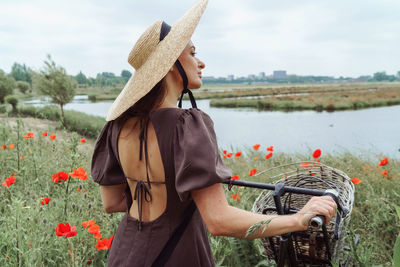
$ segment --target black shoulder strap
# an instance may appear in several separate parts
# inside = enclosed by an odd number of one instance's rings
[[[175,229],[172,235],[165,245],[160,253],[154,262],[153,261],[152,267],[159,267],[164,266],[170,257],[176,246],[183,234],[193,215],[194,211],[196,210],[196,206],[194,201],[192,201],[192,203],[186,209],[184,213],[184,217],[182,221],[179,226]]]

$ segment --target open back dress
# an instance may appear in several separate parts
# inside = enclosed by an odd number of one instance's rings
[[[151,266],[170,238],[174,230],[181,224],[186,210],[194,202],[189,193],[193,190],[204,188],[231,178],[232,173],[223,163],[219,154],[213,122],[207,114],[196,108],[185,109],[177,108],[161,108],[150,113],[149,118],[153,125],[157,138],[164,169],[167,198],[166,209],[159,217],[152,221],[144,221],[130,216],[129,209],[133,203],[130,189],[120,163],[117,148],[119,134],[123,125],[123,121],[117,120],[107,122],[97,140],[93,156],[91,174],[95,182],[101,185],[111,185],[126,184],[125,192],[128,209],[118,227],[113,239],[108,258],[108,266]],[[210,247],[206,228],[198,210],[196,209],[180,239],[165,266],[214,266],[214,261]],[[136,188],[137,193],[141,190],[147,190],[147,188]]]

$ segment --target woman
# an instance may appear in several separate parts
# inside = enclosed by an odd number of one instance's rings
[[[254,224],[271,217],[253,213],[230,206],[227,202],[221,181],[231,178],[231,171],[225,166],[220,158],[212,121],[208,115],[196,108],[196,104],[190,89],[200,89],[202,70],[206,65],[196,57],[195,48],[190,39],[207,4],[207,0],[200,0],[176,23],[172,27],[161,21],[154,23],[141,36],[130,53],[128,60],[136,71],[113,104],[107,115],[107,121],[97,141],[92,162],[92,178],[101,185],[101,196],[106,213],[125,212],[125,216],[121,222],[114,237],[109,256],[108,266],[214,266],[213,259],[207,236],[207,229],[213,235],[222,235],[244,238],[248,228]],[[259,238],[293,231],[306,230],[309,220],[317,214],[324,214],[328,222],[336,212],[336,203],[330,197],[320,197],[311,199],[298,214],[279,216],[273,219],[264,233],[259,231],[248,238]],[[193,109],[181,109],[181,101],[184,93],[188,93]],[[176,104],[180,94],[181,98],[177,108]]]

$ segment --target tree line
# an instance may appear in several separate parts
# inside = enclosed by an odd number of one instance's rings
[[[356,78],[350,77],[345,77],[341,76],[337,78],[330,76],[318,76],[310,75],[306,76],[294,75],[289,75],[285,78],[261,77],[263,78],[257,77],[252,78],[246,77],[239,77],[234,79],[230,79],[225,77],[205,77],[203,80],[203,84],[231,84],[246,83],[250,84],[255,83],[322,83],[345,82],[389,82],[400,81],[400,71],[398,71],[396,75],[392,75],[388,74],[384,71],[380,72],[377,72],[372,75],[363,75]]]
[[[101,87],[110,86],[122,88],[132,75],[130,71],[126,70],[122,70],[120,77],[111,72],[106,72],[98,73],[96,78],[88,77],[80,71],[76,76],[68,75],[64,67],[58,66],[52,59],[49,54],[44,62],[44,67],[38,71],[33,70],[24,64],[16,63],[12,64],[11,72],[7,74],[0,69],[0,105],[6,102],[12,105],[12,112],[16,114],[18,99],[13,94],[15,90],[19,90],[22,94],[31,93],[33,88],[35,92],[51,97],[51,102],[60,105],[62,121],[64,117],[64,111],[63,107],[73,99],[75,95],[75,91],[78,86],[94,86]]]

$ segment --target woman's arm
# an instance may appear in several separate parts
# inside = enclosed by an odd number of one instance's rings
[[[209,231],[213,235],[219,235],[236,237],[241,238],[256,238],[279,235],[289,232],[307,230],[309,220],[317,214],[325,215],[327,223],[333,217],[336,211],[336,203],[329,197],[313,197],[297,214],[277,216],[258,214],[230,206],[227,201],[224,190],[221,184],[215,184],[206,188],[192,191],[191,194]],[[268,225],[266,232],[262,233],[262,228],[257,232],[250,236],[246,237],[246,233],[249,227],[259,222],[267,220],[273,218]]]
[[[126,184],[119,184],[121,185],[104,186],[100,186],[101,197],[104,209],[107,213],[122,212],[126,212],[127,208],[125,197],[125,190],[126,186],[129,186]]]

